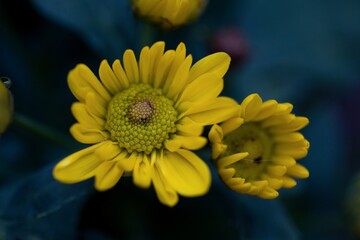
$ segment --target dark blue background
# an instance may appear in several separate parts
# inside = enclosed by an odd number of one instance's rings
[[[11,89],[14,97],[15,113],[24,115],[58,132],[60,136],[51,141],[34,134],[15,121],[0,139],[0,239],[175,239],[195,237],[202,239],[357,239],[351,230],[359,216],[355,214],[360,204],[351,204],[349,213],[346,201],[360,195],[360,187],[350,190],[354,178],[360,171],[359,137],[360,105],[360,0],[318,0],[314,1],[246,0],[210,1],[204,13],[194,24],[172,31],[161,31],[134,18],[127,0],[76,0],[72,1],[52,0],[13,1],[2,0],[0,4],[0,75],[10,77],[13,82]],[[131,47],[138,54],[142,47],[158,40],[165,40],[168,48],[175,48],[180,41],[184,42],[196,61],[218,49],[232,49],[232,45],[213,45],[214,39],[223,38],[223,29],[235,29],[248,44],[240,55],[240,59],[234,58],[231,68],[225,77],[225,88],[223,93],[241,102],[248,94],[258,92],[264,100],[271,99],[294,103],[294,114],[309,117],[310,124],[302,131],[311,144],[309,155],[300,162],[310,170],[310,178],[299,182],[294,189],[280,191],[281,196],[276,200],[268,201],[231,192],[223,186],[210,162],[208,148],[198,152],[209,164],[213,172],[213,185],[208,195],[194,199],[181,198],[176,208],[168,208],[159,203],[153,190],[144,190],[134,187],[130,178],[123,178],[115,188],[103,193],[94,192],[92,180],[72,185],[63,185],[52,179],[51,171],[54,164],[69,154],[84,147],[71,138],[68,130],[74,120],[70,112],[71,103],[75,100],[66,83],[67,72],[78,63],[85,63],[96,73],[101,60],[106,58],[110,61],[121,57],[124,50]],[[230,55],[240,54],[229,50]]]

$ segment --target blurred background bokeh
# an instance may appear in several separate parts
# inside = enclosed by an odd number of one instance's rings
[[[0,139],[0,239],[91,239],[337,239],[360,239],[360,35],[360,0],[279,1],[253,0],[210,0],[203,14],[193,24],[171,31],[161,30],[134,17],[128,0],[76,0],[70,1],[50,0],[11,1],[0,0],[0,75],[12,79],[11,91],[14,99],[15,119]],[[311,144],[309,155],[300,162],[310,170],[310,178],[298,181],[296,188],[281,191],[277,200],[264,200],[231,192],[221,182],[211,163],[209,149],[198,152],[213,170],[213,183],[209,194],[198,198],[181,198],[177,207],[169,208],[159,203],[153,189],[145,190],[135,187],[130,178],[124,178],[111,190],[100,193],[94,190],[92,180],[72,185],[64,185],[53,180],[51,173],[53,166],[65,156],[83,147],[70,136],[69,128],[74,121],[69,108],[75,99],[69,91],[66,80],[68,72],[78,63],[85,63],[96,73],[101,60],[105,58],[110,62],[121,57],[124,50],[131,47],[137,54],[144,45],[149,45],[158,40],[164,40],[168,49],[176,47],[179,42],[185,42],[188,52],[197,60],[215,51],[225,51],[233,57],[231,67],[225,78],[224,94],[240,101],[249,94],[258,92],[264,100],[275,99],[280,102],[292,102],[296,115],[309,117],[310,123],[302,132]]]

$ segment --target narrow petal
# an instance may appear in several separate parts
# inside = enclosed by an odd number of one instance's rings
[[[110,160],[117,156],[122,150],[120,148],[118,144],[112,141],[106,141],[103,145],[95,150],[94,153],[98,158],[103,160],[106,161]]]
[[[197,136],[201,135],[204,129],[204,127],[200,124],[193,121],[189,118],[183,118],[176,124],[177,132],[175,132],[179,135],[186,136]]]
[[[247,156],[250,155],[246,152],[240,152],[242,153],[237,153],[224,157],[217,161],[217,167],[221,169],[224,168],[225,168],[232,164],[241,160]]]
[[[296,178],[308,178],[309,176],[309,172],[305,167],[300,164],[297,164],[293,166],[288,168],[287,174]]]
[[[130,84],[129,81],[129,80],[125,72],[125,71],[122,66],[120,60],[118,60],[118,59],[114,61],[112,65],[112,68],[115,75],[119,81],[119,85],[120,84],[122,89],[124,89],[128,88]]]
[[[177,47],[177,48],[175,52],[174,58],[169,69],[169,71],[165,82],[164,80],[163,88],[166,93],[170,91],[170,87],[174,80],[174,78],[179,68],[184,61],[185,60],[186,52],[186,47],[184,43],[180,43]]]
[[[304,136],[301,133],[297,132],[291,132],[293,133],[276,134],[273,137],[274,141],[280,143],[288,143],[302,141],[304,140]]]
[[[260,110],[257,114],[253,119],[253,121],[260,121],[265,119],[275,114],[278,108],[278,102],[274,100],[270,100],[263,102],[263,103]]]
[[[152,45],[150,49],[150,74],[149,83],[152,84],[154,83],[155,75],[156,77],[156,72],[158,71],[158,67],[160,67],[160,60],[164,53],[165,46],[165,42],[161,41],[159,41]]]
[[[173,50],[169,50],[164,53],[164,55],[159,59],[158,69],[155,73],[154,79],[153,86],[157,88],[163,88],[164,83],[167,78],[168,74],[170,70],[171,65],[175,57],[175,51]]]
[[[78,64],[74,69],[69,72],[68,77],[68,84],[71,91],[74,95],[79,101],[84,102],[86,95],[90,92],[94,92],[99,97],[106,101],[110,101],[111,98],[110,95],[104,87],[90,69],[86,65],[82,64]]]
[[[62,160],[54,167],[53,172],[54,178],[61,182],[66,183],[75,183],[83,181],[90,178],[94,176],[96,172],[96,170],[103,161],[97,157],[94,153],[94,151],[105,144],[107,142],[102,142],[84,149],[74,153],[70,155]]]
[[[94,92],[89,92],[86,96],[85,103],[87,111],[92,115],[105,120],[106,119],[106,115],[107,109],[106,111],[107,103],[108,102],[104,102],[101,98],[96,97],[96,94],[92,93]]]
[[[221,177],[223,181],[226,181],[232,178],[234,175],[236,171],[236,170],[232,168],[227,168],[229,169],[219,169],[218,172]]]
[[[123,56],[123,61],[125,72],[128,78],[130,83],[138,83],[139,81],[139,69],[137,61],[135,55],[133,51],[128,49],[129,50],[126,50]]]
[[[194,64],[190,71],[189,78],[190,82],[194,80],[203,74],[210,72],[215,73],[219,78],[223,78],[229,67],[231,59],[229,55],[223,52],[218,52],[220,53],[215,53],[201,59],[201,60]]]
[[[169,88],[169,90],[167,94],[168,98],[173,99],[175,99],[182,91],[186,85],[188,78],[189,71],[192,63],[192,56],[190,55],[186,57],[186,59],[181,64],[177,70],[177,71],[171,84]]]
[[[211,182],[211,176],[210,171],[207,165],[196,155],[192,152],[187,150],[180,149],[176,152],[166,152],[161,162],[161,170],[165,178],[170,185],[181,195],[190,197],[195,196],[199,196],[205,194],[209,189]]]
[[[197,150],[205,146],[207,142],[207,139],[203,137],[199,136],[184,136],[176,135],[171,139],[169,139],[164,142],[165,146],[168,150],[172,152],[176,151],[180,148],[183,148],[191,150]]]
[[[116,184],[120,179],[123,174],[123,170],[117,167],[116,162],[114,161],[105,161],[98,167],[95,178],[95,188],[99,191],[104,191],[109,189],[115,186]]]
[[[186,116],[196,122],[200,123],[204,125],[209,125],[224,121],[234,116],[238,111],[238,105],[236,101],[230,98],[226,97],[218,97],[218,98],[210,100],[206,102],[199,104],[193,105],[189,103],[188,109],[187,109],[179,115],[179,118]]]
[[[288,176],[283,176],[283,187],[286,188],[291,188],[297,185],[297,182],[292,178]]]
[[[150,80],[150,70],[151,72],[150,66],[151,62],[150,61],[150,51],[149,47],[145,47],[141,50],[139,62],[140,80],[143,83],[148,83]]]
[[[187,85],[184,90],[181,94],[175,106],[177,106],[183,102],[204,102],[216,98],[220,94],[223,89],[223,79],[219,78],[216,74],[212,73],[206,73],[197,78]]]
[[[220,125],[214,124],[211,128],[209,132],[209,140],[214,143],[221,143],[224,135],[223,133],[223,129],[219,126]]]
[[[70,131],[71,135],[78,141],[85,144],[93,144],[101,142],[109,138],[110,136],[108,132],[99,130],[100,129],[89,129],[78,123],[76,123],[71,126]]]
[[[120,81],[116,76],[112,69],[110,67],[107,60],[103,60],[100,65],[99,70],[99,75],[102,82],[108,91],[113,95],[114,95],[119,92],[123,89],[123,87]]]
[[[227,145],[219,143],[215,143],[211,145],[211,150],[212,154],[211,156],[213,160],[216,160],[220,155],[226,151],[227,147]]]
[[[115,157],[114,161],[117,161],[118,167],[124,170],[124,171],[129,172],[133,171],[137,158],[137,153],[128,154],[127,151],[122,151],[119,155]]]
[[[274,189],[270,187],[265,187],[259,194],[258,196],[264,199],[273,199],[278,197],[279,195],[279,193]]]
[[[76,120],[85,127],[91,129],[104,129],[105,121],[102,119],[90,114],[87,110],[85,104],[78,102],[72,103],[71,110]]]
[[[254,119],[261,109],[262,104],[262,100],[258,94],[252,94],[245,98],[241,104],[241,117],[244,118],[245,121],[250,121]]]
[[[174,188],[169,185],[162,173],[159,169],[159,165],[155,164],[152,177],[152,181],[158,198],[160,202],[170,207],[172,207],[176,205],[179,199],[178,195]]]
[[[222,129],[224,134],[225,135],[235,130],[241,126],[243,123],[244,121],[245,120],[239,117],[234,117],[236,118],[232,118],[222,123],[221,126]]]
[[[147,155],[143,154],[138,154],[137,160],[136,160],[133,172],[133,181],[135,185],[142,188],[146,188],[150,187],[152,176],[152,168],[150,164],[150,161]]]

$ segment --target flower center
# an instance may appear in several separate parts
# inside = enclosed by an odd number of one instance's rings
[[[118,142],[119,146],[126,149],[130,153],[134,151],[147,153],[148,155],[154,148],[159,149],[163,146],[163,142],[170,137],[169,135],[176,132],[176,122],[178,113],[173,106],[173,102],[162,94],[161,89],[153,88],[146,84],[137,84],[115,95],[108,105],[107,120],[105,127],[110,133],[112,140]]]
[[[248,152],[249,154],[246,158],[234,163],[228,166],[236,169],[235,177],[241,177],[250,180],[254,180],[258,179],[263,170],[269,161],[271,156],[273,147],[273,143],[268,133],[256,123],[245,123],[236,130],[224,136],[223,142],[227,145],[227,149],[222,156],[227,156],[235,153],[242,152]]]

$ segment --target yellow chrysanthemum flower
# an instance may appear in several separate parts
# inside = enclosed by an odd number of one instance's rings
[[[192,55],[186,55],[186,46],[182,43],[174,50],[164,51],[165,42],[157,42],[152,46],[143,48],[138,62],[132,50],[126,50],[123,56],[123,65],[119,60],[115,60],[111,68],[106,60],[101,61],[99,71],[100,81],[86,65],[79,64],[68,74],[68,84],[73,94],[79,100],[72,105],[72,113],[78,122],[71,127],[70,131],[74,138],[84,144],[95,144],[65,158],[54,167],[53,174],[56,179],[64,183],[74,183],[95,177],[95,187],[99,190],[106,190],[113,187],[124,173],[131,173],[134,184],[147,189],[152,183],[161,202],[169,206],[175,205],[178,201],[178,194],[187,197],[199,196],[207,193],[211,183],[211,176],[207,164],[191,151],[200,149],[207,143],[207,139],[201,136],[204,127],[227,119],[237,111],[237,103],[229,97],[218,97],[223,88],[223,77],[230,65],[230,57],[225,53],[215,53],[202,59],[192,66]]]
[[[12,97],[10,92],[3,82],[1,80],[0,82],[0,134],[1,134],[5,131],[11,120],[12,114]]]
[[[131,0],[132,5],[135,13],[140,17],[159,25],[164,28],[174,28],[188,23],[192,21],[198,17],[202,12],[207,4],[207,0]]]
[[[222,123],[221,126],[215,124],[210,130],[209,137],[212,148],[212,157],[215,162],[220,176],[227,186],[231,189],[244,194],[256,195],[261,198],[270,199],[278,197],[278,189],[283,188],[291,188],[295,186],[297,182],[292,178],[307,178],[309,174],[308,170],[296,161],[306,156],[308,152],[309,143],[300,132],[296,132],[308,124],[308,119],[304,117],[298,117],[291,113],[293,106],[287,102],[281,104],[274,100],[271,100],[263,102],[258,94],[252,94],[245,98],[239,107],[238,114]]]

